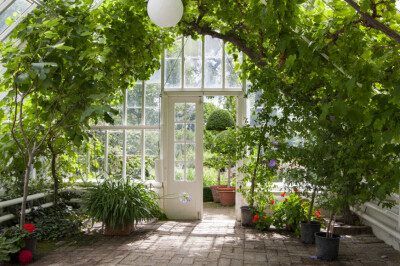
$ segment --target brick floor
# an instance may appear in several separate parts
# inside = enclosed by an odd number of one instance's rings
[[[104,236],[101,240],[88,247],[63,247],[56,250],[31,265],[189,265],[297,265],[400,265],[400,252],[396,251],[371,235],[343,236],[340,243],[339,259],[334,262],[327,262],[312,258],[315,254],[315,246],[302,244],[294,235],[283,232],[273,231],[263,233],[250,228],[245,228],[235,221],[233,215],[234,211],[232,207],[218,207],[212,204],[206,204],[204,210],[205,214],[203,221],[163,221],[146,225],[139,225],[136,231],[127,237]]]

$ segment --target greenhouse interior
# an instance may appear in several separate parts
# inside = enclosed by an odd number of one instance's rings
[[[0,265],[381,265],[400,265],[400,1],[396,0],[0,0]]]

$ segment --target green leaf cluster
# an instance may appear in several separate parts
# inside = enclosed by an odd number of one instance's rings
[[[93,188],[89,188],[87,192],[82,196],[84,213],[96,220],[104,223],[108,222],[112,228],[116,228],[119,225],[126,226],[127,224],[138,223],[139,221],[159,217],[162,213],[158,203],[158,197],[154,192],[146,188],[145,184],[139,183],[131,183],[129,179],[125,181],[121,180],[105,180]]]

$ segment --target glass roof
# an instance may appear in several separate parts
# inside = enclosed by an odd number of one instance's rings
[[[17,19],[21,15],[30,7],[33,5],[33,1],[19,0],[0,0],[0,34],[1,34],[10,26],[6,24],[6,22],[7,18],[12,17],[10,18]]]

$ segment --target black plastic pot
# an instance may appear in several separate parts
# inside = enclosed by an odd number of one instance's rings
[[[254,210],[248,206],[242,206],[241,209],[241,220],[242,226],[255,227],[255,223],[253,223],[254,214]]]
[[[326,237],[326,232],[316,232],[315,235],[316,251],[316,255],[318,259],[327,260],[336,260],[338,256],[339,250],[340,239],[340,235],[334,234],[333,234],[331,238]]]
[[[32,253],[32,256],[34,256],[36,249],[37,241],[37,237],[27,237],[25,240],[25,248],[23,249],[28,250]]]
[[[315,238],[314,234],[317,232],[320,232],[321,227],[321,223],[317,221],[311,221],[310,225],[309,223],[308,225],[307,221],[301,221],[300,227],[301,237],[301,241],[306,244],[312,244],[315,242]]]

